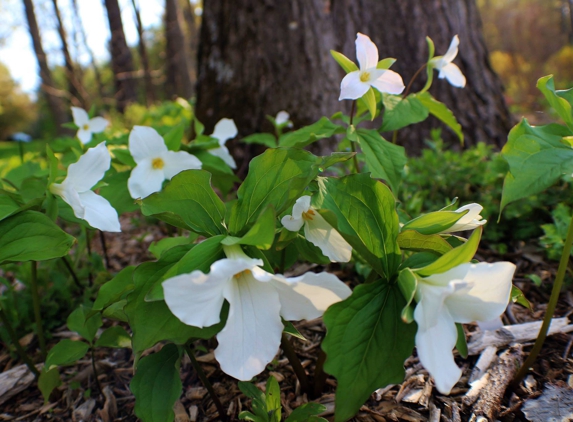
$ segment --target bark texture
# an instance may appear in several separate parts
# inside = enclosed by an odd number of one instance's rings
[[[132,4],[136,20],[136,26],[139,40],[138,47],[139,53],[144,74],[143,78],[144,80],[146,102],[149,107],[155,100],[155,94],[152,80],[151,69],[144,37],[144,31],[139,8],[137,4],[136,0],[132,0]]]
[[[166,48],[167,71],[166,90],[168,97],[172,98],[179,96],[189,99],[192,95],[193,89],[189,70],[190,66],[188,62],[188,46],[182,28],[182,17],[179,5],[177,0],[165,0],[165,26]]]
[[[115,84],[117,107],[122,112],[128,104],[137,101],[137,88],[134,76],[134,68],[132,56],[127,44],[124,32],[118,0],[104,0],[105,7],[107,12],[111,36],[111,58]]]
[[[426,34],[435,41],[437,55],[444,55],[454,34],[460,34],[460,54],[455,60],[468,80],[465,89],[452,88],[447,81],[435,78],[432,94],[451,108],[464,129],[467,146],[482,141],[502,145],[513,122],[503,99],[501,82],[490,66],[487,50],[481,32],[481,23],[475,0],[294,0],[289,2],[245,0],[205,2],[199,51],[197,116],[211,128],[222,116],[236,119],[241,135],[262,130],[266,114],[272,114],[282,109],[290,111],[296,127],[313,122],[323,115],[328,116],[341,109],[348,111],[349,104],[338,102],[339,85],[344,73],[329,55],[330,48],[341,52],[356,61],[354,44],[357,31],[369,35],[379,48],[380,57],[394,57],[399,59],[392,69],[400,73],[406,85],[414,73],[427,59]],[[413,155],[423,146],[431,128],[440,125],[431,117],[428,122],[400,131],[398,140]],[[457,143],[455,136],[447,129],[443,130],[445,140]],[[425,74],[413,86],[414,92],[425,84]]]

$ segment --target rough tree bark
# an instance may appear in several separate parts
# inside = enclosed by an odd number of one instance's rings
[[[197,74],[196,76],[197,62],[198,38],[199,34],[194,7],[190,0],[182,0],[180,1],[186,26],[186,37],[188,44],[189,71],[193,88],[196,82]]]
[[[46,97],[50,111],[55,121],[58,133],[64,133],[67,131],[61,126],[68,121],[65,109],[64,103],[59,92],[54,83],[51,72],[48,66],[47,58],[42,45],[41,38],[34,10],[34,6],[32,0],[23,0],[24,7],[30,33],[33,43],[34,50],[40,70],[40,75],[42,83],[41,87]]]
[[[140,13],[136,0],[132,0],[132,4],[136,20],[136,25],[139,39],[138,48],[144,73],[144,82],[146,97],[146,102],[149,107],[155,100],[155,96],[151,73],[150,65],[144,38],[144,31]]]
[[[192,96],[193,90],[189,69],[187,45],[181,23],[182,18],[178,0],[165,0],[165,26],[166,48],[167,71],[166,90],[168,97],[173,97],[180,96],[188,99]]]
[[[117,107],[122,112],[128,104],[137,101],[137,88],[136,83],[133,77],[134,67],[131,52],[127,44],[122,24],[120,7],[117,0],[104,0],[104,4],[107,11],[108,18],[111,36],[111,58],[116,90],[116,95]]]
[[[244,0],[205,1],[199,51],[197,115],[210,128],[222,117],[233,117],[237,122],[242,135],[262,130],[266,114],[272,114],[282,109],[290,112],[296,126],[313,122],[323,115],[329,116],[337,110],[349,108],[349,104],[338,103],[339,85],[343,74],[329,54],[330,49],[341,51],[354,60],[356,31],[368,34],[378,46],[381,57],[395,57],[399,61],[392,67],[402,75],[406,84],[418,68],[427,60],[426,34],[436,42],[437,54],[444,54],[453,36],[458,33],[461,40],[460,53],[455,61],[466,75],[468,83],[465,89],[452,88],[445,80],[435,80],[432,93],[453,110],[463,127],[466,135],[466,145],[473,145],[479,140],[502,145],[512,124],[511,117],[503,100],[501,83],[489,64],[486,48],[481,33],[481,24],[475,0],[411,0],[398,2],[394,0],[294,0],[289,2]],[[423,139],[428,137],[430,125],[437,126],[436,120],[401,132],[399,139],[413,154],[423,146]],[[413,87],[418,89],[425,82],[423,76]],[[451,132],[444,130],[443,134],[447,139]]]

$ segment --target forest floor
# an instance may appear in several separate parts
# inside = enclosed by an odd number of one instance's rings
[[[415,354],[406,361],[406,376],[404,384],[389,386],[374,393],[352,421],[409,421],[414,422],[469,421],[479,405],[483,414],[491,413],[489,420],[514,421],[573,421],[573,359],[572,354],[573,332],[555,334],[548,338],[539,357],[525,382],[516,387],[506,387],[512,368],[503,357],[493,362],[482,383],[484,387],[476,397],[467,382],[476,377],[476,364],[481,354],[483,363],[487,351],[471,355],[466,359],[456,356],[457,363],[463,370],[463,375],[448,397],[438,393]],[[30,375],[22,391],[3,402],[0,383],[0,421],[137,421],[133,413],[135,401],[129,387],[133,372],[133,354],[128,350],[98,348],[95,358],[102,394],[94,381],[91,361],[86,358],[75,365],[62,370],[63,385],[53,392],[50,402],[46,404]],[[481,261],[511,260],[518,266],[514,282],[531,302],[532,311],[512,303],[502,318],[505,325],[517,325],[542,319],[549,297],[551,283],[557,270],[557,263],[546,261],[541,253],[526,245],[515,245],[511,253],[499,255],[487,249],[480,249],[476,257]],[[146,250],[150,243],[165,236],[158,227],[133,226],[130,219],[122,219],[123,233],[106,234],[110,269],[114,273],[126,266],[153,259]],[[280,382],[283,411],[288,415],[291,410],[310,400],[324,404],[327,410],[322,416],[330,421],[334,420],[335,378],[326,378],[323,393],[318,397],[310,398],[303,394],[287,358],[280,352],[268,369],[256,378],[256,384],[263,389],[267,376],[272,375]],[[222,421],[214,404],[185,355],[181,367],[183,394],[175,405],[176,421]],[[227,412],[226,420],[237,420],[241,410],[251,410],[250,401],[239,391],[236,381],[222,372],[213,356],[214,342],[202,342],[205,350],[197,357]],[[291,339],[296,351],[308,373],[313,374],[325,329],[321,319],[301,322],[294,324],[308,340]],[[564,317],[573,311],[573,295],[570,289],[562,294],[554,317]],[[520,347],[510,348],[508,341],[488,351],[492,357],[505,353],[511,363],[519,359]],[[2,346],[0,350],[0,374],[22,364]],[[357,282],[342,268],[334,264],[329,270],[351,285]],[[65,325],[52,334],[53,345],[62,338],[75,338]],[[32,334],[21,340],[30,353],[37,349],[37,342]],[[469,325],[467,329],[470,348],[473,340],[479,337],[478,327]],[[545,282],[537,288],[525,275],[535,273]],[[521,341],[525,355],[530,350],[532,341]],[[93,248],[102,251],[98,238],[93,240]],[[112,324],[107,320],[104,327]]]

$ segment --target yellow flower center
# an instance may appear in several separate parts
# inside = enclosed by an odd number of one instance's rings
[[[88,131],[89,130],[89,126],[88,124],[84,124],[82,127],[82,128],[84,131]]]
[[[361,82],[365,82],[369,81],[370,77],[370,73],[368,72],[362,72],[360,75],[360,80]]]
[[[164,161],[160,158],[156,158],[152,160],[152,168],[157,170],[159,169],[163,169],[164,165]]]
[[[240,280],[243,276],[244,277],[251,275],[252,273],[249,269],[242,271],[238,273],[233,276],[236,280]]]
[[[302,214],[302,218],[306,221],[312,221],[313,219],[314,214],[315,216],[315,212],[313,209],[309,209],[307,212],[303,212]]]

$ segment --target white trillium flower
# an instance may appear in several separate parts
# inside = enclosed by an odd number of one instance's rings
[[[219,142],[219,147],[207,150],[209,153],[220,158],[232,169],[236,169],[236,164],[233,158],[225,144],[227,140],[235,138],[238,134],[238,130],[233,120],[226,118],[222,118],[215,126],[213,134],[210,136],[216,138]]]
[[[382,93],[401,94],[405,87],[401,76],[397,73],[391,70],[377,68],[379,57],[377,47],[368,36],[358,33],[355,45],[356,45],[357,59],[359,63],[359,70],[348,73],[343,79],[341,83],[341,91],[339,100],[348,99],[355,100],[362,97],[372,86]]]
[[[84,110],[80,108],[76,107],[71,107],[72,111],[73,119],[74,123],[78,128],[77,136],[83,144],[85,144],[91,141],[93,133],[98,133],[103,132],[109,123],[107,120],[101,117],[96,117],[89,119],[88,113]]]
[[[287,127],[292,127],[292,122],[289,121],[290,117],[289,113],[283,110],[278,112],[275,118],[275,124],[281,126],[279,125],[287,124]]]
[[[116,211],[107,200],[91,190],[103,177],[105,173],[110,167],[111,158],[104,141],[97,146],[91,148],[74,163],[68,166],[68,173],[64,181],[60,184],[55,183],[49,186],[50,192],[61,197],[73,210],[75,216],[86,221],[93,227],[102,231],[115,232],[121,231],[118,215]]]
[[[431,64],[439,73],[438,78],[442,79],[446,78],[452,86],[463,88],[466,84],[466,79],[457,65],[452,63],[458,52],[459,39],[458,35],[455,35],[452,40],[450,45],[445,55],[443,56],[438,56],[431,59]]]
[[[152,127],[135,126],[131,132],[129,138],[129,149],[132,156],[137,165],[132,171],[128,180],[128,188],[130,193],[133,198],[144,198],[155,192],[160,191],[164,180],[170,179],[182,171],[192,169],[201,169],[202,165],[201,161],[193,155],[183,151],[169,151],[162,137]]]
[[[472,203],[459,208],[454,212],[463,212],[469,209],[468,213],[461,217],[454,225],[447,229],[442,232],[443,234],[469,230],[472,230],[487,223],[487,220],[483,220],[480,213],[483,209],[481,205],[476,203]]]
[[[167,279],[163,283],[165,301],[173,314],[184,323],[196,327],[207,327],[220,322],[220,311],[225,299],[229,302],[230,308],[225,327],[216,336],[219,344],[214,354],[224,372],[240,380],[247,381],[264,370],[266,366],[275,356],[278,351],[284,326],[281,317],[287,320],[313,319],[322,315],[329,306],[346,298],[351,294],[351,290],[334,275],[326,273],[307,273],[299,277],[287,278],[282,275],[268,273],[261,268],[263,260],[249,258],[238,246],[223,246],[228,258],[217,261],[211,265],[209,274],[205,274],[198,270]]]
[[[457,341],[457,331],[455,323],[468,323],[476,321],[489,321],[501,315],[505,310],[509,301],[515,265],[509,262],[499,262],[494,264],[484,263],[474,264],[466,263],[440,274],[435,274],[425,278],[418,278],[418,288],[416,292],[417,305],[414,312],[414,318],[418,325],[418,329],[415,340],[419,358],[422,364],[435,379],[436,388],[443,394],[448,394],[461,376],[462,372],[455,362],[452,351]]]
[[[303,196],[298,199],[293,207],[292,215],[287,215],[282,218],[281,222],[286,229],[294,232],[298,232],[304,224],[305,238],[316,246],[321,249],[322,253],[326,256],[333,262],[347,262],[351,259],[352,248],[344,239],[311,205],[311,196]]]

